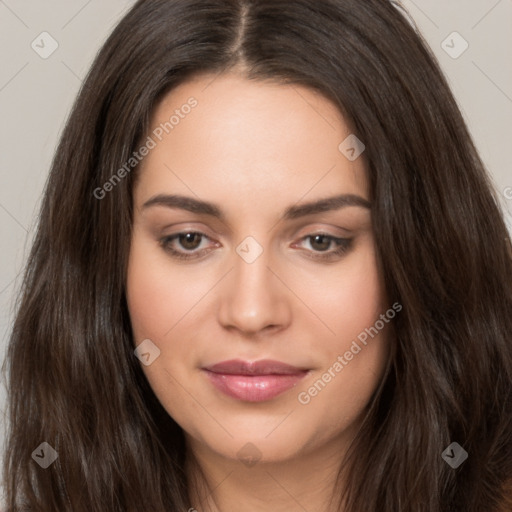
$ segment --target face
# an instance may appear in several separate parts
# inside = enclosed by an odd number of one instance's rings
[[[145,375],[161,404],[184,430],[191,447],[234,460],[246,457],[266,461],[283,461],[327,447],[339,446],[355,433],[369,400],[382,378],[388,354],[385,295],[376,262],[364,158],[338,148],[352,132],[332,102],[308,88],[247,80],[236,75],[210,76],[202,75],[175,88],[159,104],[153,113],[150,149],[141,164],[134,192],[134,222],[127,278],[127,297],[135,344],[140,347]]]

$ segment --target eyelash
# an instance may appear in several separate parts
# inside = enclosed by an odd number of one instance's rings
[[[349,251],[352,245],[353,239],[338,238],[324,233],[316,233],[304,236],[301,240],[302,241],[319,236],[325,238],[338,245],[338,248],[330,252],[320,251],[316,251],[308,257],[316,260],[325,261],[331,261],[340,257]],[[203,233],[195,231],[185,231],[164,237],[159,241],[162,248],[174,258],[181,260],[191,260],[199,258],[206,253],[209,249],[203,249],[199,251],[185,253],[176,250],[171,247],[171,243],[180,237],[188,234],[195,235],[199,235],[200,237],[209,239],[209,237]]]

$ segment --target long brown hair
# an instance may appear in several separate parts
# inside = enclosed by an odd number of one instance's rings
[[[497,198],[446,81],[426,44],[392,3],[385,0],[139,0],[122,19],[100,51],[79,94],[60,141],[45,190],[36,237],[27,264],[4,368],[8,382],[8,426],[3,478],[8,511],[70,512],[185,511],[190,507],[185,469],[186,452],[183,432],[158,402],[136,360],[125,294],[125,278],[131,233],[134,168],[101,200],[93,195],[130,157],[148,130],[151,112],[161,96],[198,72],[222,73],[236,66],[247,78],[303,85],[317,90],[336,104],[366,147],[377,255],[388,297],[404,306],[395,321],[390,369],[369,406],[367,418],[354,443],[344,498],[349,512],[413,512],[493,511],[505,500],[504,484],[512,475],[512,248]],[[32,453],[45,441],[59,453],[56,461],[45,470],[32,460]],[[468,460],[453,470],[440,455],[454,441],[468,453]]]

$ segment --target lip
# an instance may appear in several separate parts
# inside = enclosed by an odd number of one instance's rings
[[[293,387],[309,373],[309,369],[302,369],[275,360],[262,360],[254,362],[248,362],[240,360],[228,360],[203,368],[203,370],[210,381],[218,390],[231,397],[240,400],[250,402],[262,402],[272,399]]]

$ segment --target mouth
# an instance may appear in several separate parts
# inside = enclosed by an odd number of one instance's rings
[[[309,373],[309,369],[302,369],[278,361],[268,360],[257,361],[252,363],[240,360],[231,360],[215,364],[202,369],[215,388],[228,396],[242,401],[253,402],[261,402],[270,400],[274,398],[295,386]]]

